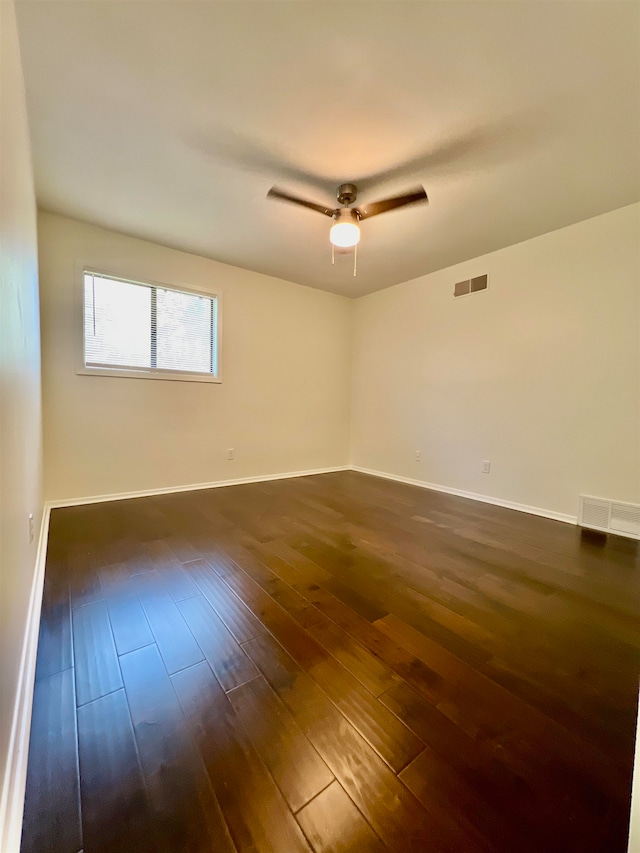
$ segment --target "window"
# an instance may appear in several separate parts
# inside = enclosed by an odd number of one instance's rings
[[[149,283],[135,282],[92,271],[83,270],[83,359],[81,372],[154,378],[219,381],[218,336],[218,297]]]

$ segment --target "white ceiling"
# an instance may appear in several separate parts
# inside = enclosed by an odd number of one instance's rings
[[[502,2],[375,2],[371,0],[205,1],[172,0],[18,0],[18,12],[39,205],[43,208],[243,267],[345,295],[359,296],[630,203],[640,198],[640,4],[636,2],[540,2],[533,0]],[[328,234],[330,220],[314,212],[265,198],[272,183],[332,207],[338,183],[356,181],[363,204],[423,184],[431,204],[398,210],[363,222],[356,279],[352,277],[351,257],[339,257],[332,268]]]

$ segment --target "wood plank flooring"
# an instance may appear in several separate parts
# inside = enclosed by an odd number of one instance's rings
[[[640,659],[640,557],[637,542],[589,537],[570,525],[349,472],[52,510],[38,655],[21,853],[115,853],[141,851],[209,853],[476,853],[623,853],[626,849]]]

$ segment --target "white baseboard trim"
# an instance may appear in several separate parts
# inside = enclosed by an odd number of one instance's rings
[[[47,509],[84,505],[189,491],[212,489],[238,485],[256,483],[350,470],[443,493],[449,494],[575,525],[577,524],[577,516],[570,515],[454,488],[354,465],[340,466],[241,478],[117,493],[51,500],[47,502]]]
[[[539,516],[566,523],[577,525],[577,516],[570,515],[518,503],[489,496],[409,478],[358,466],[351,466],[351,470],[366,474],[415,486],[426,489],[453,495],[518,511]]]
[[[129,499],[188,491],[212,489],[236,485],[256,483],[350,470],[349,465],[276,474],[268,474],[250,477],[193,484],[110,494],[97,495],[77,498],[71,498],[51,500],[47,502],[48,508],[58,508]]]
[[[33,697],[40,617],[43,591],[50,512],[49,504],[44,504],[33,579],[31,589],[16,691],[8,753],[2,787],[0,803],[0,850],[4,853],[19,853],[21,836]]]

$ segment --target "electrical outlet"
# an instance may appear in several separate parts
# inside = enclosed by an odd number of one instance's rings
[[[34,536],[34,517],[31,512],[28,517],[29,543],[33,542]]]
[[[234,448],[229,448],[227,451],[227,460],[232,462],[235,458],[235,452]]]
[[[488,460],[483,460],[482,465],[482,473],[487,474],[491,473],[490,472],[491,466],[491,462]]]
[[[416,462],[420,462],[421,460],[421,452],[420,450],[416,450],[415,453],[414,458]]]

